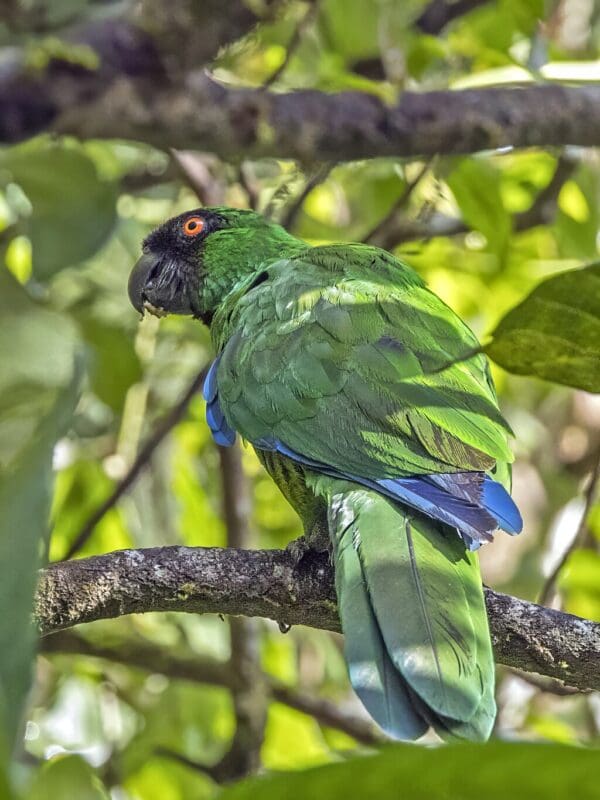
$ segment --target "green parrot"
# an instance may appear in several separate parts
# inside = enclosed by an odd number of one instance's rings
[[[216,353],[204,386],[207,421],[217,444],[231,446],[237,434],[247,441],[303,522],[306,547],[331,551],[349,675],[355,692],[376,722],[392,737],[414,741],[432,727],[442,738],[488,739],[495,719],[494,663],[476,549],[499,528],[513,535],[521,531],[521,517],[507,491],[511,453],[506,442],[510,430],[500,413],[488,365],[471,330],[424,283],[416,272],[384,250],[362,244],[339,244],[311,247],[255,212],[219,207],[196,209],[169,220],[148,236],[129,280],[129,297],[138,312],[190,314],[209,326]]]

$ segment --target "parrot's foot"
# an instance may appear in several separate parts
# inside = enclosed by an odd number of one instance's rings
[[[288,543],[285,550],[290,554],[295,566],[298,566],[312,549],[306,537],[304,535],[299,537],[299,538]]]
[[[327,530],[322,530],[318,525],[311,530],[310,535],[304,535],[286,545],[286,551],[290,554],[295,565],[299,565],[307,556],[328,552],[331,557],[331,541]]]

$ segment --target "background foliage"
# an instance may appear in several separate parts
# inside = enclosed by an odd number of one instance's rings
[[[517,539],[499,538],[481,553],[486,583],[533,600],[577,534],[577,546],[545,598],[587,618],[600,620],[600,508],[586,488],[597,471],[600,452],[600,401],[589,392],[600,390],[600,281],[598,267],[577,269],[598,258],[600,163],[595,149],[506,151],[408,162],[391,158],[336,165],[303,165],[270,159],[224,163],[209,153],[170,154],[136,141],[100,141],[44,136],[0,149],[0,509],[1,585],[0,668],[5,757],[22,707],[32,650],[28,613],[37,563],[65,557],[94,512],[128,473],[142,444],[212,357],[207,332],[191,319],[139,320],[127,299],[126,282],[144,236],[163,219],[203,203],[259,207],[311,242],[367,240],[382,243],[408,261],[475,330],[496,362],[494,372],[504,413],[515,431],[514,495],[525,517],[525,533]],[[237,724],[230,689],[202,680],[202,659],[226,663],[230,652],[230,624],[221,618],[162,614],[91,624],[37,659],[36,677],[11,772],[22,797],[192,800],[217,796],[222,776],[211,769],[228,750]],[[391,100],[401,91],[555,80],[585,81],[599,73],[599,20],[592,3],[579,0],[480,3],[433,36],[414,23],[428,3],[360,0],[285,3],[247,36],[221,52],[212,69],[217,80],[254,87],[274,80],[274,88],[359,89]],[[382,783],[363,788],[386,798],[412,773],[432,781],[423,797],[456,780],[457,764],[487,764],[472,793],[505,796],[499,776],[529,780],[528,797],[567,796],[568,783],[590,773],[592,756],[576,748],[599,746],[599,698],[500,670],[498,738],[556,743],[546,751],[495,744],[485,754],[438,752],[430,763],[427,751],[404,748],[352,766],[303,774],[297,790],[335,797],[374,773]],[[76,555],[164,544],[225,545],[228,537],[222,502],[224,466],[203,422],[203,401],[196,393],[129,490],[100,517]],[[280,685],[331,701],[351,717],[363,714],[348,685],[338,636],[298,627],[284,636],[271,623],[260,621],[251,630],[264,672]],[[362,747],[348,732],[271,698],[265,701],[266,725],[257,756],[265,770],[294,770],[345,761]],[[0,26],[1,47],[22,46],[34,66],[62,47],[74,61],[91,57],[67,42],[71,24],[123,12],[120,4],[73,0],[18,5]],[[262,547],[282,547],[299,533],[297,520],[248,449],[241,455],[251,502],[249,542]],[[235,787],[223,797],[283,796],[276,778],[269,783]],[[198,662],[198,681],[171,676],[169,662],[180,658]],[[52,457],[52,536],[45,536]],[[133,665],[132,652],[148,653],[142,668]],[[592,797],[592,789],[578,783],[578,795]],[[461,796],[471,797],[461,772]]]

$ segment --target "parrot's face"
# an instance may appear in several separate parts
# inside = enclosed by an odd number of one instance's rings
[[[163,316],[169,313],[198,316],[202,316],[202,310],[199,305],[202,283],[206,276],[203,261],[203,254],[207,237],[212,233],[225,227],[227,221],[214,212],[203,209],[197,209],[172,218],[150,234],[143,243],[143,254],[134,267],[129,279],[128,289],[129,297],[134,307],[142,314],[146,311],[157,316]]]
[[[238,283],[253,275],[265,260],[282,258],[307,246],[286,232],[281,226],[250,210],[214,207],[195,209],[168,220],[147,237],[143,244],[143,254],[131,273],[128,290],[131,303],[142,314],[146,311],[160,317],[170,313],[194,316],[209,325],[217,308]]]

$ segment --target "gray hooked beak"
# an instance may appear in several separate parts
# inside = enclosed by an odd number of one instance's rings
[[[145,291],[148,280],[153,269],[157,264],[157,258],[150,254],[144,254],[136,263],[130,275],[128,285],[128,293],[130,301],[136,310],[143,315],[145,309],[146,297]]]
[[[169,313],[188,315],[194,314],[188,291],[187,281],[184,276],[184,272],[176,261],[150,252],[145,252],[134,266],[129,279],[128,292],[131,303],[142,315],[147,311],[156,316],[165,316]]]

